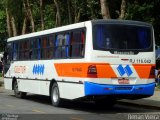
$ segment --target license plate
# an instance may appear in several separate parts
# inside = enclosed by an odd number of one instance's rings
[[[121,84],[129,84],[129,79],[118,79],[118,83]]]

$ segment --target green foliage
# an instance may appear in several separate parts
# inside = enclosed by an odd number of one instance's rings
[[[54,28],[55,26],[55,17],[56,11],[53,10],[53,7],[55,6],[47,5],[46,4],[45,8],[44,12],[45,10],[44,14],[45,28],[46,29]]]
[[[160,84],[155,87],[159,90],[160,90]]]
[[[159,8],[160,4],[160,0],[127,0],[127,6],[126,10],[125,19],[131,20],[135,20],[147,22],[153,24],[155,31],[156,44],[160,45],[160,21],[159,23],[160,17],[160,10]],[[16,25],[19,32],[20,33],[21,33],[24,16],[23,1],[21,0],[1,0],[0,3],[0,44],[2,47],[4,39],[6,39],[6,33],[7,29],[6,20],[6,13],[5,8],[7,7],[9,11],[9,13],[15,17],[16,21]],[[100,0],[68,0],[70,4],[71,10],[72,23],[74,23],[79,11],[80,11],[80,15],[79,22],[83,21],[95,19],[102,19],[100,5]],[[56,8],[54,2],[54,0],[43,0],[44,8],[44,15],[45,29],[55,28],[56,16]],[[31,0],[29,0],[31,7],[35,24],[36,30],[36,31],[40,31],[41,29],[40,5],[39,0],[35,1]],[[111,18],[116,19],[119,17],[120,10],[121,4],[121,0],[107,0],[109,7]],[[68,6],[67,0],[57,0],[59,4],[60,8],[62,23],[62,25],[66,25],[70,23],[69,21]],[[31,27],[29,23],[27,27]]]
[[[4,33],[5,31],[6,33],[6,17],[5,8],[4,10],[5,6],[5,2],[6,1],[2,0],[0,2],[0,34]]]
[[[6,36],[7,32],[7,30],[6,25],[7,27],[6,23],[6,19],[5,6],[5,0],[1,0],[0,3],[0,52],[3,51],[4,51],[5,41]]]
[[[2,33],[6,32],[6,16],[5,11],[0,11],[0,33]]]
[[[2,73],[0,73],[0,77],[2,77]]]
[[[6,0],[6,7],[8,7],[9,13],[15,17],[16,21],[21,22],[23,17],[23,12],[24,14],[22,7],[23,9],[23,4],[22,0]]]
[[[154,21],[154,19],[151,13],[151,10],[152,12],[154,6],[153,5],[151,1],[151,4],[143,3],[144,4],[132,3],[128,3],[128,7],[126,17],[126,19],[136,20],[143,21],[151,23],[155,22]]]
[[[159,26],[160,28],[159,24],[160,14],[159,15],[160,11],[159,7],[160,5],[160,0],[152,0],[154,1],[146,0],[140,0],[142,1],[135,0],[131,0],[128,4],[127,11],[125,19],[134,20],[142,21],[147,22],[152,24],[155,30],[155,34],[156,44],[160,45],[160,31]]]
[[[87,5],[87,12],[84,11],[85,14],[86,12],[86,16],[87,15],[89,19],[95,19],[102,18],[101,14],[100,5],[100,1],[98,0],[87,0],[88,4]]]

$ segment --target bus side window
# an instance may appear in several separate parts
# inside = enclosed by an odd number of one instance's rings
[[[71,47],[72,45],[71,53],[71,57],[83,57],[84,55],[84,45],[85,41],[84,32],[85,31],[80,30],[72,32],[71,41]]]
[[[83,58],[85,51],[85,32],[83,30],[81,33],[81,43],[82,41],[81,46],[81,54]]]
[[[31,40],[30,38],[30,51],[29,55],[31,59],[38,59],[38,40],[36,38],[32,38]]]
[[[34,44],[34,40],[32,39],[30,39],[30,44],[29,57],[31,59],[33,59],[34,51],[33,53]]]
[[[30,47],[29,40],[25,40],[25,45],[26,47],[25,48],[24,59],[27,60],[29,59],[29,51]]]
[[[39,37],[37,40],[37,46],[38,44],[37,49],[37,59],[40,60],[41,58],[41,39]]]
[[[65,39],[64,43],[65,47],[65,57],[68,58],[70,57],[70,48],[71,42],[70,38],[71,40],[70,35],[68,32],[64,37],[65,37],[64,41]]]
[[[8,59],[9,63],[12,59],[12,43],[8,43],[7,46],[7,51],[4,52],[8,53],[5,55],[8,55],[2,58]]]
[[[55,56],[55,50],[54,52],[55,44],[55,39],[54,35],[50,35],[49,38],[49,47],[48,51],[49,55],[49,58],[54,58]]]
[[[61,58],[62,56],[62,51],[63,39],[64,39],[63,35],[59,34],[60,35],[56,35],[56,39],[55,48],[55,57],[57,58]]]
[[[18,58],[18,42],[13,42],[13,47],[12,45],[13,49],[13,55],[12,59],[15,60],[19,59]]]
[[[42,51],[42,57],[43,59],[47,58],[47,37],[43,37],[42,40],[42,48],[41,53]]]

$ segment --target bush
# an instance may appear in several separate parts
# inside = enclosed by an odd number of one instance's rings
[[[0,73],[0,77],[2,77],[2,73]]]
[[[160,84],[158,84],[157,87],[157,89],[160,89]]]

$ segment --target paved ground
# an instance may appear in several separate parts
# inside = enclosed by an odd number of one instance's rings
[[[120,102],[124,104],[126,103],[130,104],[135,105],[135,104],[139,106],[149,107],[152,108],[153,107],[160,110],[160,89],[156,89],[153,96],[147,98],[136,100],[131,100],[133,101],[129,100],[121,100]],[[3,79],[4,78],[0,77],[0,86],[3,85]],[[1,87],[0,90],[2,89]]]
[[[128,103],[134,105],[142,106],[150,108],[154,108],[155,109],[160,110],[160,91],[158,90],[159,91],[155,91],[153,96],[150,97],[137,100],[122,100],[120,101],[124,103],[124,104]]]
[[[139,117],[143,117],[140,119],[145,119],[150,120],[152,119],[146,118],[148,114],[152,116],[157,118],[151,118],[156,120],[160,119],[160,91],[155,91],[155,94],[151,97],[143,99],[130,101],[128,100],[122,100],[114,107],[110,109],[108,109],[105,107],[101,108],[96,106],[91,102],[76,102],[66,101],[65,105],[61,108],[57,108],[52,106],[51,104],[50,97],[35,95],[30,94],[25,98],[27,99],[21,99],[15,98],[15,97],[12,91],[4,90],[4,88],[0,86],[0,120],[1,120],[2,117],[3,119],[7,117],[8,119],[8,115],[12,117],[17,117],[21,120],[25,119],[26,120],[30,119],[30,120],[34,119],[35,120],[51,119],[64,120],[64,119],[71,120],[120,120],[129,120],[129,119],[133,120],[135,119],[131,119],[136,116]],[[0,81],[2,81],[1,77]],[[8,113],[10,114],[5,114]]]
[[[90,102],[76,102],[66,101],[66,102],[62,108],[53,107],[51,104],[50,97],[35,95],[30,94],[25,98],[27,99],[19,99],[15,97],[11,91],[5,90],[1,87],[0,88],[0,110],[1,116],[6,116],[6,113],[10,113],[12,115],[18,115],[22,120],[24,119],[28,119],[32,120],[34,117],[34,120],[43,120],[44,118],[47,120],[52,118],[53,119],[54,118],[58,120],[65,120],[63,119],[72,120],[124,120],[128,120],[128,116],[129,117],[136,114],[149,115],[147,114],[155,115],[159,115],[159,119],[160,117],[160,110],[155,109],[151,108],[145,108],[142,106],[134,106],[126,105],[118,103],[114,108],[108,109],[105,107],[98,107],[94,104]]]

